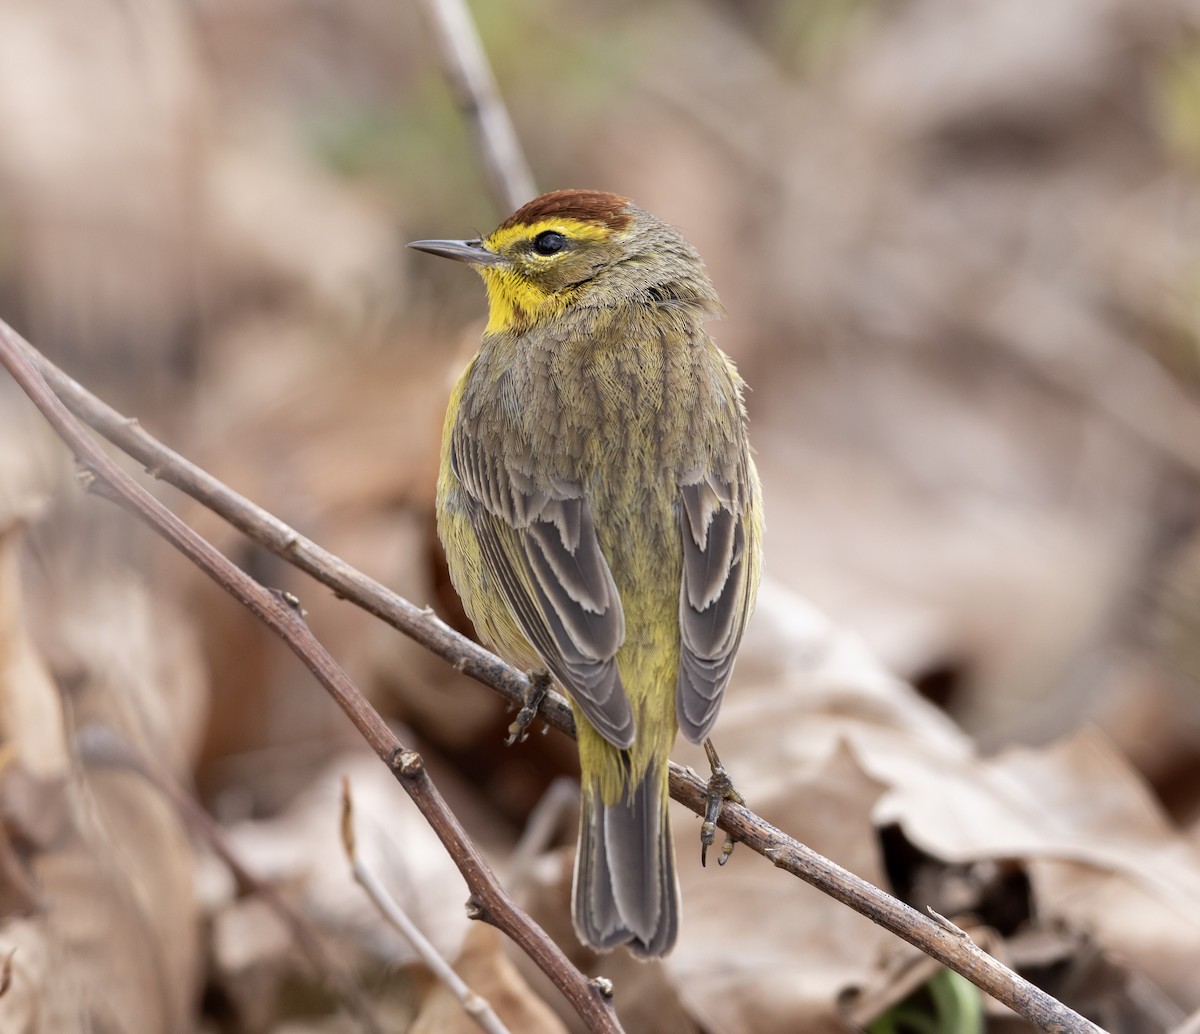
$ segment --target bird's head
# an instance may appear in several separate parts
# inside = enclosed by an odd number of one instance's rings
[[[412,242],[410,247],[470,264],[484,278],[491,312],[485,333],[520,332],[560,317],[571,308],[578,310],[634,303],[664,306],[703,317],[717,314],[720,307],[699,255],[675,228],[661,221],[619,195],[592,190],[559,190],[539,196],[522,207],[486,237],[470,240],[431,240]]]

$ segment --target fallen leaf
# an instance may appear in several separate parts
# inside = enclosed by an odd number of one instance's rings
[[[566,1028],[544,1002],[536,996],[505,954],[505,938],[500,932],[484,923],[476,922],[468,930],[461,953],[454,962],[454,968],[470,990],[486,1001],[510,1031],[532,1034],[566,1034]],[[409,1034],[477,1034],[480,1028],[444,983],[434,982],[425,995]]]

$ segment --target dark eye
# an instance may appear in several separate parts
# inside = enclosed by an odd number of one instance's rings
[[[567,239],[563,234],[555,231],[544,231],[536,236],[533,243],[534,249],[538,254],[545,256],[556,254],[566,247]]]

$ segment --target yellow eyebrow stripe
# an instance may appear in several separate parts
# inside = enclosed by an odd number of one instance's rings
[[[520,224],[510,227],[497,229],[484,241],[489,250],[501,252],[519,242],[531,240],[539,234],[546,231],[556,231],[576,240],[599,241],[610,238],[614,232],[608,228],[592,222],[569,218],[548,218],[529,224]]]

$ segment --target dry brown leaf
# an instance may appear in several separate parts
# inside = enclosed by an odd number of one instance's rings
[[[69,826],[28,860],[45,911],[24,922],[12,920],[0,927],[0,946],[18,949],[12,1009],[22,1001],[22,988],[29,989],[39,1006],[31,1015],[30,1033],[45,1034],[90,1029],[100,1025],[119,1034],[147,1034],[184,1025],[191,1008],[199,962],[196,911],[192,887],[190,847],[176,815],[156,791],[135,774],[111,771],[76,778],[68,798]]]
[[[197,677],[196,657],[170,608],[152,604],[145,587],[114,579],[103,588],[78,584],[54,606],[24,604],[18,575],[16,531],[0,533],[0,727],[5,761],[0,789],[4,809],[8,919],[0,928],[0,950],[15,950],[12,988],[0,998],[0,1012],[15,1030],[37,1034],[83,1031],[103,1027],[117,1034],[146,1034],[183,1028],[191,1011],[199,966],[198,922],[191,879],[192,851],[175,810],[137,774],[113,768],[82,768],[70,755],[71,722],[99,722],[123,731],[160,764],[174,758],[176,770],[186,766],[195,748],[195,725],[203,700],[203,680]],[[27,608],[70,678],[71,708],[65,711],[49,666],[24,632]],[[26,898],[21,909],[11,907],[14,894]]]
[[[177,779],[187,779],[198,755],[208,712],[209,680],[189,611],[172,600],[166,589],[155,588],[131,571],[110,571],[70,585],[64,579],[44,592],[39,607],[55,615],[54,627],[43,636],[53,669],[64,681],[76,687],[71,695],[72,721],[76,729],[93,724],[116,730],[136,748]]]
[[[1085,730],[1045,749],[1015,748],[977,764],[969,781],[956,779],[957,772],[943,773],[940,792],[934,772],[926,772],[924,779],[911,771],[887,773],[898,792],[885,806],[886,818],[902,821],[909,836],[924,849],[952,861],[1000,854],[1002,844],[1008,853],[1028,857],[1050,854],[1126,873],[1151,887],[1174,890],[1177,907],[1200,919],[1200,874],[1189,846],[1173,828],[1140,778],[1095,730]]]
[[[468,930],[461,953],[454,963],[454,969],[472,991],[485,999],[510,1031],[532,1034],[566,1034],[566,1029],[546,1004],[536,996],[505,954],[503,935],[492,927],[476,921]],[[442,982],[434,982],[427,992],[409,1034],[478,1034],[479,1026],[466,1012],[461,1004]]]
[[[1099,946],[1188,1008],[1200,1001],[1190,960],[1200,956],[1200,854],[1172,826],[1140,778],[1095,731],[1085,731],[1043,750],[1016,749],[968,768],[947,769],[929,765],[918,756],[885,772],[863,753],[864,764],[895,788],[880,806],[880,821],[899,821],[907,836],[924,850],[949,862],[1003,857],[1024,862],[1033,884],[1037,914],[1045,921],[1064,920],[1072,929],[1092,934]]]
[[[18,400],[16,385],[0,381],[0,530],[0,777],[15,768],[34,781],[62,782],[69,766],[60,698],[45,662],[38,652],[29,633],[30,621],[21,585],[22,525],[44,511],[54,488],[65,479],[67,453],[24,399]],[[27,811],[22,821],[31,830],[40,817],[52,821],[52,809],[42,810],[43,801]],[[6,803],[13,807],[21,802],[10,800]]]
[[[19,768],[33,780],[61,783],[70,772],[61,701],[47,665],[36,649],[29,635],[19,572],[21,534],[15,525],[0,528],[0,745],[3,751],[3,769]]]
[[[1200,957],[1200,851],[1175,830],[1139,776],[1098,735],[1086,731],[1049,749],[1041,758],[1032,759],[1017,750],[995,761],[1002,774],[1033,797],[1041,791],[1054,801],[1055,830],[1046,837],[1050,849],[1028,851],[1030,873],[1043,915],[1092,934],[1108,953],[1189,1011],[1200,1007],[1200,985],[1196,980],[1195,960]]]
[[[281,986],[294,972],[298,963],[295,943],[283,919],[265,901],[252,897],[231,901],[213,915],[210,945],[214,975],[242,1025],[251,1030],[266,1030],[277,1013]]]
[[[678,991],[703,1029],[729,1034],[748,1034],[770,1030],[841,1031],[843,1027],[836,1003],[840,992],[866,983],[887,955],[898,949],[894,937],[834,900],[797,883],[793,877],[748,854],[738,854],[723,868],[700,869],[696,859],[698,822],[682,819],[677,839],[686,915],[680,943],[666,962]],[[735,766],[739,786],[763,817],[877,886],[885,880],[870,818],[882,786],[865,774],[845,746],[834,744],[829,756],[794,769],[785,787],[777,780],[775,794]]]
[[[0,999],[0,1028],[9,1034],[50,1034],[50,1028],[43,1023],[47,1009],[46,1002],[50,993],[63,994],[63,987],[53,987],[53,976],[58,960],[43,919],[10,919],[0,925],[0,953],[11,959],[11,982]],[[69,1023],[61,1029],[63,1034],[75,1034],[79,1026]]]
[[[0,952],[11,957],[12,981],[0,998],[0,1029],[21,1034],[77,1034],[101,1026],[118,1034],[149,1034],[185,1024],[196,978],[197,946],[190,875],[190,849],[175,817],[156,792],[131,775],[84,774],[72,769],[66,720],[58,686],[25,627],[34,622],[46,640],[62,634],[72,607],[34,608],[25,601],[20,580],[20,537],[16,523],[0,531],[0,786],[5,861],[0,890],[7,918],[0,926]],[[145,650],[118,626],[106,649],[118,652],[131,670],[147,664]],[[22,486],[19,466],[0,464],[0,497],[12,501]],[[80,660],[77,703],[89,696],[85,678],[101,661],[94,654]],[[24,454],[24,470],[48,483],[35,467],[45,454],[36,449]],[[14,438],[6,438],[0,452],[9,457]],[[156,682],[155,691],[170,692],[170,680]],[[85,594],[78,583],[72,604]]]
[[[35,858],[34,868],[51,910],[45,920],[53,949],[50,971],[45,976],[41,1033],[103,1027],[117,1034],[149,1034],[182,1027],[191,1011],[199,966],[198,918],[192,889],[190,845],[176,815],[153,788],[131,773],[100,774],[81,794],[76,815],[80,825],[63,843]]]
[[[49,931],[61,959],[53,971],[56,987],[62,981],[75,992],[53,995],[60,1022],[87,1022],[127,1034],[182,1028],[192,1010],[201,957],[198,905],[194,894],[192,849],[180,817],[158,790],[133,771],[97,766],[77,770],[71,796],[71,829],[65,837],[34,859],[34,869],[50,906]],[[156,764],[176,775],[187,770],[196,751],[199,721],[204,709],[205,685],[192,638],[177,614],[142,585],[115,578],[91,591],[80,585],[58,609],[49,637],[55,640],[55,659],[70,680],[73,726],[97,723],[123,736]]]
[[[345,952],[354,947],[365,956],[378,958],[395,965],[410,962],[415,958],[407,942],[383,921],[363,891],[354,881],[338,834],[342,777],[349,776],[353,790],[357,849],[363,860],[442,954],[451,958],[458,954],[469,922],[465,910],[467,892],[461,876],[439,840],[384,765],[365,750],[345,754],[330,763],[284,814],[271,820],[238,823],[229,829],[230,840],[241,861],[261,879],[292,888],[309,918],[321,928],[339,938]]]
[[[857,640],[768,582],[715,736],[723,760],[752,807],[799,839],[877,885],[887,884],[877,856],[876,828],[897,821],[916,846],[948,863],[1011,858],[1028,864],[1039,917],[1062,920],[1095,936],[1101,948],[1121,958],[1128,943],[1138,943],[1140,956],[1129,964],[1189,1007],[1196,989],[1187,989],[1178,960],[1200,957],[1200,858],[1172,827],[1134,772],[1095,733],[1084,733],[1047,749],[1020,749],[986,761],[925,702],[880,668]],[[889,953],[908,949],[859,917],[746,856],[736,855],[724,872],[702,872],[694,863],[696,823],[684,818],[677,831],[686,916],[678,950],[667,964],[702,1022],[736,1031],[746,1015],[757,1015],[762,1029],[786,1029],[789,1016],[811,1023],[820,1012],[803,1015],[800,995],[828,1009],[841,991],[875,982]],[[1069,875],[1090,872],[1071,893]],[[746,962],[731,973],[727,952]],[[788,987],[797,998],[780,997]]]

